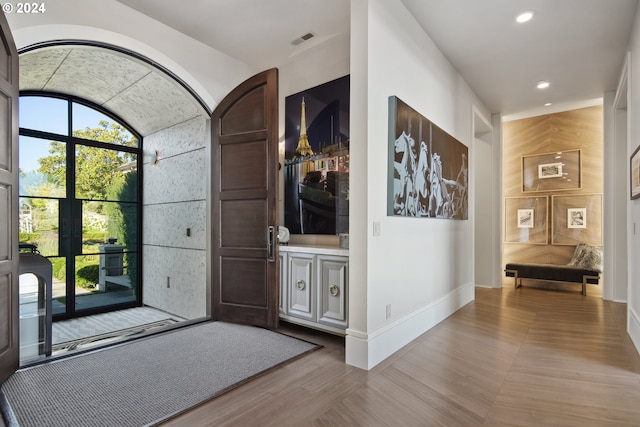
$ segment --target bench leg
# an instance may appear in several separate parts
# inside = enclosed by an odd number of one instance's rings
[[[505,272],[512,273],[514,278],[514,288],[516,289],[522,286],[522,279],[519,279],[517,270],[505,270]]]

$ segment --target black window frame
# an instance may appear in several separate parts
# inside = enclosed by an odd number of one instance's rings
[[[61,320],[115,311],[123,309],[142,306],[143,296],[143,264],[142,255],[143,241],[142,237],[143,209],[143,137],[124,119],[104,107],[84,98],[72,95],[49,91],[33,90],[22,90],[20,94],[20,100],[24,97],[39,97],[60,99],[67,102],[67,135],[19,127],[19,135],[22,136],[53,140],[63,142],[67,144],[66,193],[65,200],[70,200],[69,196],[73,193],[71,200],[82,203],[85,199],[75,197],[75,187],[71,184],[75,182],[75,166],[69,167],[77,144],[136,154],[137,182],[137,195],[135,203],[138,205],[136,230],[137,238],[135,251],[136,255],[136,300],[121,303],[90,308],[78,312],[75,307],[75,294],[66,296],[66,313],[53,314],[53,321]],[[73,103],[95,110],[104,115],[130,132],[138,141],[137,148],[123,145],[80,138],[73,136]],[[72,258],[75,256],[71,250],[65,258]],[[20,195],[18,197],[30,197]]]

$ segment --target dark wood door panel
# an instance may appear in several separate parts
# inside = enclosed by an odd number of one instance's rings
[[[11,144],[0,144],[0,170],[4,170],[12,172],[12,157],[18,154],[13,152],[13,148]],[[12,100],[10,95],[5,93],[0,89],[0,117],[11,117]],[[11,125],[5,121],[0,120],[0,138],[6,141],[10,141],[11,135]]]
[[[235,248],[266,248],[267,242],[267,234],[268,222],[266,204],[264,200],[230,200],[221,202],[221,215],[223,227],[221,231],[221,235],[220,248],[234,247]]]
[[[276,327],[278,322],[278,257],[275,235],[278,219],[278,115],[277,70],[273,69],[252,77],[237,87],[221,102],[212,115],[212,263],[212,319],[252,324],[265,327]]]
[[[11,260],[12,241],[11,237],[12,235],[11,222],[2,222],[0,225],[0,261],[7,261]],[[0,218],[11,218],[11,209],[15,207],[11,197],[12,195],[11,186],[4,185],[0,184]]]
[[[0,384],[13,374],[19,365],[19,263],[18,245],[19,241],[18,198],[18,100],[19,96],[18,77],[18,55],[8,23],[4,14],[0,14],[0,207]]]
[[[265,91],[265,86],[259,86],[238,98],[221,116],[220,121],[221,136],[263,130],[267,127],[265,110],[266,111],[265,101],[266,96]]]
[[[262,259],[253,259],[231,258],[223,257],[222,262],[222,276],[221,280],[237,284],[236,286],[223,288],[221,298],[221,302],[225,304],[232,304],[257,307],[266,309],[267,303],[265,288],[256,288],[255,283],[261,283],[266,274],[267,266],[266,262]]]
[[[266,189],[268,184],[267,169],[266,165],[264,161],[267,155],[267,140],[240,143],[226,144],[221,146],[222,166],[221,174],[223,191],[232,190],[261,189]]]
[[[6,274],[1,276],[0,277],[0,313],[13,313],[13,305],[11,300],[12,296],[12,274]],[[12,322],[8,321],[4,316],[0,318],[0,354],[9,350],[12,344],[10,337],[12,336],[11,334]]]

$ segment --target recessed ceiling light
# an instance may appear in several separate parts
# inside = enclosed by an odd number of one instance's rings
[[[539,89],[544,89],[549,87],[550,85],[551,84],[547,81],[546,81],[543,80],[538,82],[536,87]]]
[[[516,17],[516,21],[519,23],[524,23],[530,21],[533,17],[535,13],[534,11],[527,11],[520,14]]]
[[[553,104],[549,102],[547,103],[545,103],[544,106],[547,107],[551,106]]]

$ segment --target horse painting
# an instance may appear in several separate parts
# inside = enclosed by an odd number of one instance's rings
[[[468,171],[467,158],[468,148],[395,97],[391,97],[390,110],[393,128],[395,132],[390,136],[390,155],[393,159],[393,169],[390,168],[389,185],[393,185],[393,194],[389,194],[389,214],[403,216],[464,219],[468,219]],[[412,135],[412,129],[418,131]]]

